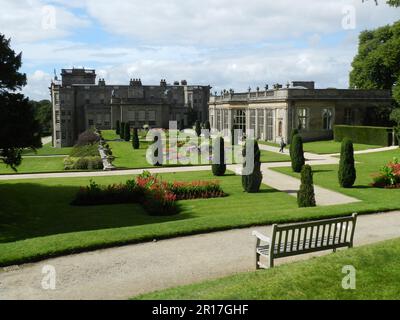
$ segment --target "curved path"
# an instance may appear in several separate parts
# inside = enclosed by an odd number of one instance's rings
[[[255,239],[250,235],[254,229],[269,234],[272,227],[268,226],[212,233],[115,248],[51,259],[43,262],[0,270],[0,299],[126,299],[136,295],[173,287],[231,275],[241,272],[254,271],[255,267],[254,251]],[[355,245],[357,246],[400,237],[400,212],[388,213],[362,216],[358,219],[355,237]],[[42,272],[43,267],[48,265],[53,266],[56,272],[56,287],[54,291],[44,290],[41,284],[44,276]],[[326,253],[318,253],[277,260],[278,265],[284,263],[306,259]]]

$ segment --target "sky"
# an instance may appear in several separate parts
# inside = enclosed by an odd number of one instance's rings
[[[108,84],[128,84],[130,78],[141,78],[144,84],[158,84],[162,78],[171,83],[185,79],[191,84],[211,85],[216,92],[231,88],[238,92],[253,88],[296,80],[315,80],[317,88],[347,88],[352,59],[357,54],[358,36],[361,31],[393,23],[400,18],[400,8],[391,8],[381,0],[378,6],[371,0],[364,3],[360,0],[246,0],[112,0],[0,0],[0,32],[11,38],[12,47],[23,54],[23,72],[27,73],[28,84],[22,91],[33,100],[49,99],[49,87],[55,71],[59,75],[62,68],[83,67],[96,69],[98,76],[105,79]]]

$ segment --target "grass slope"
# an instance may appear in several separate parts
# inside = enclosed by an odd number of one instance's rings
[[[386,299],[398,300],[400,296],[400,275],[398,271],[400,266],[400,239],[397,239],[372,245],[343,251],[303,262],[299,262],[285,265],[269,270],[241,274],[221,279],[162,291],[137,297],[137,299],[150,300],[177,300],[182,299],[195,300],[306,300],[321,299],[325,300]],[[342,272],[342,267],[350,264],[356,268],[356,290],[343,290],[342,285],[342,279],[346,276]]]

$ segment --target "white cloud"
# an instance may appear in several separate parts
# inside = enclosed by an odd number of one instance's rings
[[[90,24],[89,20],[78,17],[61,7],[50,6],[45,1],[37,0],[22,0],[16,1],[4,0],[0,0],[0,31],[7,36],[12,38],[14,42],[20,43],[40,41],[40,40],[53,39],[67,36],[73,29],[86,27]]]
[[[23,88],[23,93],[29,97],[30,99],[35,100],[50,99],[49,87],[52,79],[51,75],[41,70],[37,70],[31,74],[27,74],[27,86]]]

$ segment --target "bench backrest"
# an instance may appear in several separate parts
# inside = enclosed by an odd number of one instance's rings
[[[290,256],[305,253],[341,248],[342,247],[352,247],[353,245],[355,226],[356,226],[357,214],[354,214],[350,217],[339,218],[324,220],[313,222],[302,223],[286,225],[273,225],[272,240],[270,251],[270,255],[277,258]]]

